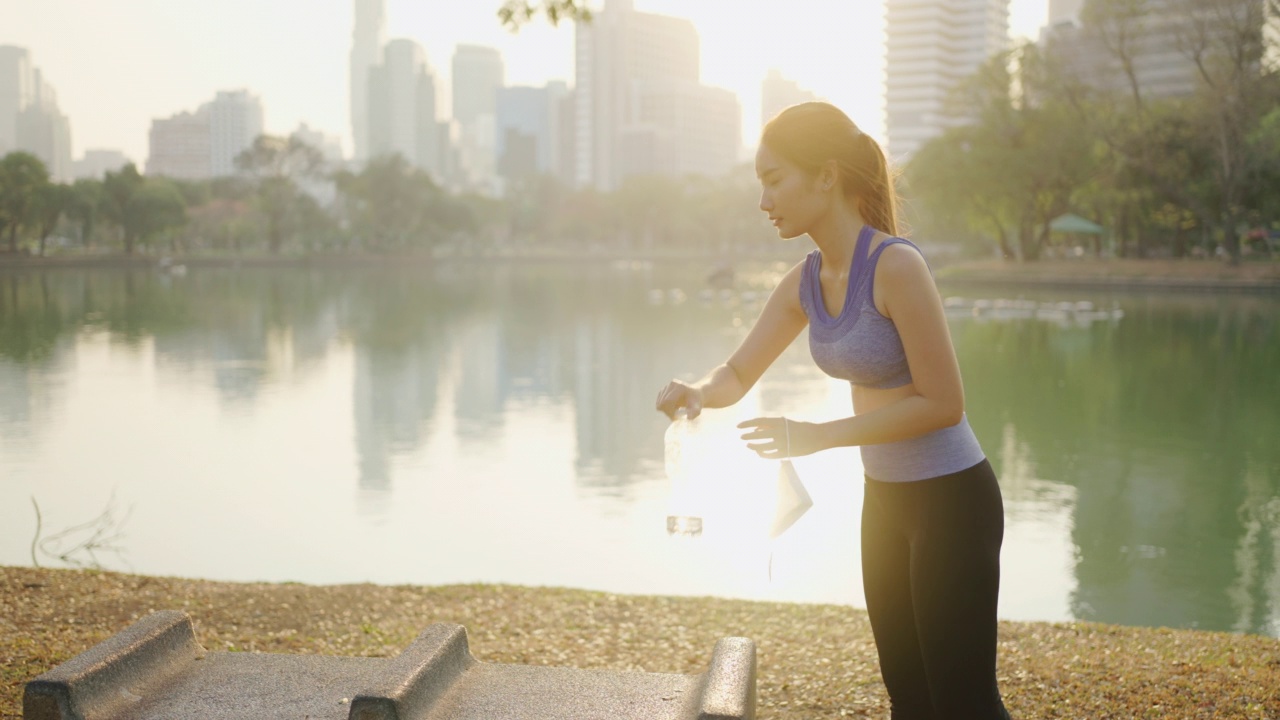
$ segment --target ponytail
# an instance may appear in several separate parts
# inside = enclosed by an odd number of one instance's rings
[[[829,160],[836,161],[843,188],[866,224],[889,235],[898,235],[898,201],[887,160],[879,144],[856,126],[846,114],[834,106],[823,102],[806,102],[786,108],[766,124],[762,132],[761,142],[808,173],[816,174],[821,166]]]

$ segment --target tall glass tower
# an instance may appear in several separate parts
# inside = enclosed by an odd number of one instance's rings
[[[355,20],[352,45],[350,55],[350,113],[354,158],[360,162],[369,158],[369,136],[368,99],[370,70],[381,63],[382,48],[385,42],[385,0],[355,0]]]

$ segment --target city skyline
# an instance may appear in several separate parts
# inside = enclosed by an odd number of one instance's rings
[[[72,156],[78,159],[88,150],[117,149],[141,167],[147,158],[147,133],[152,120],[196,108],[219,91],[244,89],[263,98],[266,132],[285,136],[301,124],[342,139],[344,154],[352,155],[348,67],[355,13],[349,1],[315,6],[292,0],[264,4],[233,0],[214,6],[183,0],[126,0],[107,7],[78,5],[72,0],[49,0],[16,13],[0,43],[24,47],[54,87],[72,128]],[[635,9],[690,19],[700,33],[703,83],[735,92],[743,109],[743,142],[751,146],[760,128],[760,86],[770,68],[840,107],[870,133],[883,138],[883,8],[879,2],[859,7],[827,0],[794,0],[781,18],[774,3],[732,4],[725,0],[689,4],[671,0],[636,0]],[[460,4],[449,9],[446,24],[441,11],[410,0],[387,0],[387,38],[408,37],[422,43],[437,81],[442,117],[451,117],[450,59],[459,43],[497,48],[506,64],[507,86],[542,85],[551,80],[573,81],[574,28],[569,23],[554,27],[540,19],[513,34],[501,28],[496,17],[498,2]],[[1010,14],[1011,35],[1032,37],[1047,18],[1047,0],[1012,0]],[[110,30],[116,27],[132,28],[127,43]]]

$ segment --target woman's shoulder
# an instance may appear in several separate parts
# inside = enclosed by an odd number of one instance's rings
[[[908,281],[914,278],[932,279],[932,274],[923,253],[918,246],[906,238],[887,236],[877,249],[879,256],[877,264],[877,275],[886,276],[896,281]]]

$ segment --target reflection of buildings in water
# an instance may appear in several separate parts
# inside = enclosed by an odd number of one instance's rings
[[[1084,619],[1133,625],[1227,629],[1237,620],[1224,589],[1237,584],[1236,569],[1229,560],[1241,526],[1235,515],[1237,489],[1215,481],[1213,473],[1186,467],[1181,458],[1132,453],[1128,459],[1096,462],[1082,471],[1073,535],[1078,551],[1076,570],[1078,590],[1071,600],[1075,616]],[[1195,490],[1195,483],[1213,483],[1217,491]],[[1221,477],[1231,477],[1227,469]]]
[[[207,367],[212,371],[213,385],[222,401],[229,403],[251,403],[256,399],[271,368],[266,336],[261,323],[251,320],[235,330],[209,333],[207,329],[194,329],[188,332],[159,334],[155,340],[157,364],[161,366],[180,366],[190,371]]]
[[[722,336],[717,334],[724,322],[711,322],[698,308],[649,308],[639,305],[635,307],[595,308],[583,307],[567,331],[572,333],[572,365],[576,422],[578,482],[608,488],[620,495],[634,482],[653,479],[653,467],[661,464],[665,421],[654,409],[655,396],[663,383],[674,375],[691,379],[695,373],[703,373],[727,357]]]
[[[1243,528],[1234,551],[1234,565],[1237,579],[1225,590],[1236,616],[1230,629],[1238,632],[1260,632],[1280,637],[1280,496],[1273,495],[1265,468],[1251,461],[1244,477],[1245,496],[1237,511]]]
[[[60,348],[53,353],[53,358],[46,368],[36,369],[0,359],[0,440],[7,450],[19,450],[38,437],[54,411],[54,406],[60,403],[57,384],[49,381],[63,363],[62,359],[66,351]]]
[[[501,432],[504,420],[503,410],[512,376],[505,364],[518,361],[518,353],[504,346],[504,338],[493,316],[482,316],[474,319],[458,328],[452,352],[458,357],[458,375],[455,386],[454,411],[457,421],[457,433],[461,436],[478,440],[491,438]]]
[[[421,444],[436,408],[441,358],[425,342],[393,350],[357,345],[354,350],[353,410],[359,469],[359,485],[366,489],[389,489],[391,485],[391,461],[394,454],[411,452]]]

